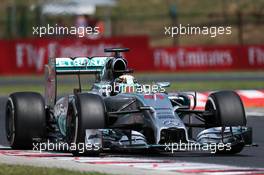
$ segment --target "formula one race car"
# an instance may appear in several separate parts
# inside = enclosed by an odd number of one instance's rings
[[[205,106],[205,110],[196,110],[196,93],[180,92],[169,94],[164,90],[170,83],[164,82],[148,85],[139,84],[130,73],[134,72],[130,69],[129,70],[127,60],[120,54],[130,49],[105,49],[105,52],[112,52],[114,56],[94,57],[59,58],[51,58],[45,68],[45,76],[46,82],[44,99],[40,94],[32,92],[17,92],[10,95],[6,105],[6,128],[7,138],[12,149],[30,149],[35,148],[49,150],[51,144],[56,144],[52,147],[55,151],[66,146],[67,150],[75,154],[97,154],[106,150],[110,151],[123,150],[136,150],[175,151],[181,151],[183,146],[188,150],[198,147],[210,151],[214,148],[213,153],[222,153],[231,154],[240,153],[244,146],[252,144],[252,131],[250,127],[246,127],[246,119],[243,105],[239,96],[234,91],[218,91],[210,94]],[[57,79],[58,75],[77,75],[79,82],[78,88],[74,89],[72,94],[57,98]],[[95,74],[96,81],[90,90],[86,91],[82,88],[80,78],[82,74]],[[199,132],[194,132],[195,128],[200,128]]]

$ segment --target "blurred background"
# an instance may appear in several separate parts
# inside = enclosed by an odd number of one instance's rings
[[[191,1],[179,0],[118,0],[24,0],[2,0],[0,8],[1,13],[0,18],[0,37],[4,39],[23,38],[32,37],[32,26],[43,26],[46,24],[54,25],[73,26],[84,19],[86,24],[91,26],[100,25],[104,26],[103,35],[109,37],[113,36],[144,35],[149,36],[151,46],[191,45],[226,44],[262,44],[264,37],[263,33],[264,25],[264,0],[216,0],[212,1],[208,0]],[[218,38],[211,38],[207,36],[191,36],[168,38],[164,37],[163,26],[177,26],[179,23],[184,24],[190,24],[194,26],[232,26],[232,35],[222,36]]]
[[[169,81],[173,82],[168,91],[187,90],[208,91],[222,89],[264,89],[264,0],[199,0],[194,1],[188,0],[79,0],[2,0],[0,6],[0,49],[1,53],[0,64],[0,94],[4,95],[19,90],[32,90],[43,92],[44,81],[42,77],[44,64],[47,63],[48,57],[65,56],[91,56],[104,54],[103,47],[130,47],[132,52],[125,54],[130,66],[135,69],[137,78],[143,82]],[[221,26],[225,27],[232,26],[232,34],[213,37],[206,35],[185,35],[171,37],[164,34],[164,27],[171,26],[178,26],[179,24],[203,27]],[[99,27],[100,35],[81,38],[73,35],[49,35],[41,37],[33,34],[33,27],[47,26],[47,24],[68,27],[73,26],[77,27],[84,26]],[[72,79],[61,78],[64,85],[61,91],[72,89],[74,83]],[[85,81],[93,83],[88,77]]]

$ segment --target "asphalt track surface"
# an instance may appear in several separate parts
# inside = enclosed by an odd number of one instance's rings
[[[241,153],[237,155],[227,156],[215,156],[209,153],[199,152],[178,152],[174,154],[163,154],[147,155],[135,153],[136,154],[125,154],[119,155],[117,152],[112,155],[117,156],[123,157],[150,158],[148,157],[154,158],[158,160],[164,160],[169,161],[167,160],[185,161],[190,162],[209,163],[225,165],[230,165],[244,167],[249,167],[264,168],[264,136],[263,138],[264,130],[264,110],[258,110],[258,115],[248,115],[247,118],[249,127],[250,125],[253,129],[253,139],[254,143],[258,144],[258,147],[248,147],[244,149]],[[0,97],[0,145],[7,145],[4,126],[5,122],[5,114],[4,114],[7,97]]]

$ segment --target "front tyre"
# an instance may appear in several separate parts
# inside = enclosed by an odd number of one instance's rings
[[[223,127],[242,126],[246,126],[247,121],[246,120],[245,112],[243,104],[239,96],[236,92],[232,91],[220,91],[210,94],[210,96],[209,96],[205,106],[205,110],[213,112],[215,114],[212,116],[208,116],[205,120],[206,128],[217,127]],[[239,142],[238,144],[232,145],[230,150],[227,150],[217,151],[218,154],[234,154],[238,153],[242,151],[244,147],[244,143]]]
[[[74,101],[70,104],[67,119],[67,129],[66,133],[68,142],[70,144],[75,143],[77,146],[81,144],[85,144],[86,130],[87,129],[102,129],[106,127],[106,110],[105,105],[103,100],[100,95],[94,94],[86,93],[76,94]],[[85,152],[80,153],[80,150],[72,151],[73,155],[81,155],[85,154],[92,155],[98,155],[100,151],[101,150],[85,150]]]
[[[215,116],[211,116],[207,118],[205,122],[207,126],[207,127],[232,126],[245,126],[246,124],[246,119],[244,107],[242,102],[238,94],[233,91],[221,91],[210,94],[206,103],[205,108],[206,111],[213,111]]]
[[[6,131],[7,139],[12,149],[32,149],[34,139],[41,139],[45,138],[46,134],[46,123],[45,108],[44,101],[41,95],[37,93],[31,92],[18,92],[10,95],[6,104]]]

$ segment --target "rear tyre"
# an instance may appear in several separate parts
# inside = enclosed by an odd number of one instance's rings
[[[77,145],[85,144],[86,129],[102,129],[106,127],[106,110],[105,105],[103,100],[99,95],[95,94],[84,93],[82,94],[77,94],[73,103],[71,103],[69,109],[73,109],[68,111],[67,122],[67,139],[69,144],[73,143]],[[74,151],[72,151],[73,154],[77,156],[84,155],[97,156],[100,152],[100,150],[85,150],[85,152],[78,150]]]
[[[238,94],[233,91],[221,91],[213,93],[208,97],[205,108],[206,111],[214,111],[214,115],[207,118],[206,117],[205,123],[207,128],[215,127],[219,127],[240,126],[246,126],[247,121],[246,120],[245,112],[242,101],[241,100]],[[238,153],[242,151],[244,147],[244,143],[237,143],[239,144],[232,145],[230,150],[226,151],[228,150],[217,151],[218,154],[234,154]]]
[[[41,95],[37,93],[31,92],[18,92],[10,95],[6,104],[6,131],[7,139],[10,145],[14,149],[32,149],[34,139],[41,139],[45,138],[46,134],[46,121],[45,106],[44,101]]]

